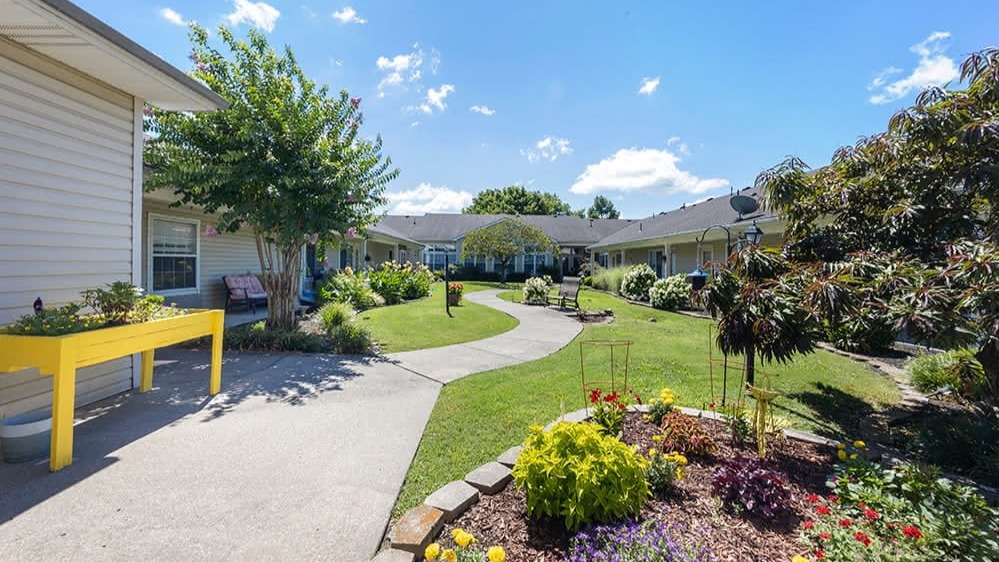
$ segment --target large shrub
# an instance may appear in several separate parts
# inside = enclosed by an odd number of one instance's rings
[[[547,304],[549,294],[553,286],[553,281],[548,275],[537,277],[528,278],[522,290],[525,304],[542,305]]]
[[[344,271],[331,276],[320,290],[324,302],[335,302],[348,303],[360,310],[374,307],[384,303],[384,299],[372,290],[364,276],[347,267]]]
[[[434,276],[427,267],[420,264],[414,265],[408,261],[402,264],[395,261],[386,261],[376,269],[369,272],[367,278],[368,284],[372,290],[383,298],[387,304],[395,304],[404,299],[412,299],[424,297],[429,295]]]
[[[649,300],[649,291],[657,279],[656,274],[649,265],[644,263],[632,267],[625,275],[621,283],[620,294],[626,298],[638,301],[645,301]]]
[[[600,268],[591,278],[591,286],[595,289],[610,292],[616,294],[620,294],[622,282],[624,277],[628,271],[628,267],[617,267],[613,268]]]
[[[655,308],[663,310],[675,310],[687,304],[689,300],[692,290],[692,286],[687,280],[685,274],[677,274],[666,278],[655,281],[649,291],[649,300],[651,305]]]
[[[547,433],[539,426],[532,427],[513,471],[513,476],[518,488],[525,491],[528,515],[561,518],[568,529],[578,529],[581,525],[592,522],[607,522],[638,514],[651,494],[645,475],[647,461],[630,447],[614,437],[604,436],[597,425],[588,422],[578,423],[559,422]]]

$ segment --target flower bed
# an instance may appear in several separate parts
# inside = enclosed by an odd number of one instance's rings
[[[529,517],[525,494],[512,483],[497,495],[486,495],[444,529],[441,536],[449,536],[456,528],[474,534],[482,544],[503,545],[508,560],[553,561],[642,560],[642,553],[659,551],[667,546],[675,561],[744,561],[859,560],[862,555],[878,541],[903,541],[898,550],[904,554],[884,560],[918,560],[932,552],[921,527],[904,508],[886,514],[887,505],[879,504],[873,508],[841,491],[858,479],[849,477],[859,470],[881,471],[863,458],[864,447],[847,449],[846,462],[835,463],[839,452],[833,447],[788,439],[772,446],[766,460],[755,462],[756,448],[752,440],[735,445],[729,424],[704,418],[697,420],[718,448],[713,455],[687,454],[689,461],[672,489],[652,496],[635,519],[585,526],[578,532],[568,530],[561,520]],[[958,514],[946,515],[969,526],[967,517],[979,517],[979,523],[961,531],[962,537],[979,532],[978,544],[988,552],[989,521],[999,522],[994,513],[963,492],[954,492],[933,481],[926,486],[941,486],[935,493],[941,498],[937,505],[962,505]],[[640,452],[661,447],[661,431],[642,414],[630,412],[624,418],[622,440]],[[758,516],[771,510],[738,506],[738,498],[759,497],[774,501],[773,517]],[[717,496],[719,485],[734,489],[735,506],[727,508]],[[850,517],[853,528],[837,533],[828,532],[832,514],[837,516],[832,524],[842,526],[842,520]],[[886,491],[901,481],[894,473],[880,472]],[[786,495],[774,494],[773,475],[780,475]],[[839,484],[826,482],[835,474],[847,475]],[[870,523],[875,520],[888,531],[879,535]],[[742,481],[732,481],[732,472],[741,474]],[[950,559],[974,560],[975,555]],[[724,474],[729,469],[727,482],[717,474]],[[609,555],[611,551],[620,555],[619,559]]]

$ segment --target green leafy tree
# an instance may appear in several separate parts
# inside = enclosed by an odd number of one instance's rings
[[[471,256],[478,256],[492,258],[500,273],[502,282],[506,281],[508,270],[517,255],[527,252],[545,252],[557,255],[559,250],[558,245],[538,227],[517,219],[505,219],[490,225],[470,231],[463,240],[462,246],[461,259]]]
[[[593,204],[586,210],[586,216],[591,219],[603,218],[616,219],[620,218],[620,213],[614,206],[613,202],[609,199],[601,195],[597,195],[594,199]]]
[[[971,344],[979,346],[978,356],[994,389],[999,389],[999,277],[995,273],[999,263],[999,208],[999,124],[999,48],[992,47],[971,55],[961,64],[961,82],[968,86],[961,91],[930,87],[919,95],[914,106],[899,111],[891,118],[886,131],[859,140],[855,145],[838,149],[830,165],[815,171],[793,156],[756,178],[768,207],[787,221],[788,254],[798,261],[838,262],[857,252],[868,252],[892,263],[891,268],[908,273],[893,276],[896,281],[882,298],[885,310],[898,329],[904,329],[922,341],[944,345]]]
[[[727,264],[717,268],[710,282],[702,290],[705,303],[712,315],[718,318],[717,345],[725,354],[745,356],[746,365],[746,383],[755,385],[755,366],[757,358],[763,363],[788,363],[795,355],[813,352],[818,323],[802,303],[800,284],[791,263],[784,259],[777,249],[748,245],[732,253]]]
[[[538,215],[575,214],[570,208],[569,204],[564,202],[555,193],[533,191],[518,185],[497,189],[488,189],[481,192],[476,195],[471,205],[461,211],[466,214],[493,214]]]
[[[180,200],[175,204],[194,204],[217,216],[217,230],[224,233],[246,228],[254,232],[262,274],[262,281],[268,296],[268,327],[294,327],[301,253],[305,244],[336,240],[362,229],[373,220],[375,209],[384,203],[384,185],[399,174],[382,155],[380,137],[371,142],[358,136],[363,119],[359,98],[351,98],[346,90],[332,97],[327,86],[319,86],[303,73],[289,47],[280,55],[271,48],[262,34],[251,29],[246,40],[238,40],[224,25],[218,28],[218,38],[228,51],[230,58],[209,45],[207,31],[194,25],[190,31],[195,67],[191,74],[232,103],[227,111],[194,114],[153,110],[145,124],[152,137],[145,150],[145,161],[151,166],[146,189],[171,188]]]

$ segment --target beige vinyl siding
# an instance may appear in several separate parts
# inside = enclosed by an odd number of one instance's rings
[[[201,210],[187,207],[181,208],[171,208],[168,203],[146,199],[143,204],[142,251],[143,258],[142,269],[143,286],[151,288],[150,265],[151,251],[149,237],[150,214],[167,218],[174,217],[198,221],[199,250],[198,265],[199,290],[187,294],[165,296],[167,302],[173,302],[181,306],[200,308],[223,308],[226,292],[222,280],[223,276],[232,274],[259,273],[260,267],[254,238],[250,230],[241,230],[235,233],[222,233],[217,236],[204,236],[205,226],[216,223],[211,215],[207,215]]]
[[[10,42],[0,41],[0,326],[31,312],[34,299],[40,296],[48,308],[79,300],[81,290],[132,278],[133,163],[134,99]],[[50,407],[52,380],[32,369],[0,376],[0,417]],[[131,357],[78,371],[77,405],[89,402],[132,388]]]

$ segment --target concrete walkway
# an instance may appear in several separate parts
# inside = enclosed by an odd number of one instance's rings
[[[223,368],[223,393],[208,397],[208,351],[169,349],[158,352],[152,393],[126,393],[78,411],[74,465],[54,474],[47,473],[47,461],[0,467],[0,559],[24,561],[45,559],[194,561],[199,560],[367,560],[378,549],[395,500],[444,380],[537,358],[564,346],[579,330],[578,324],[555,311],[504,303],[493,292],[469,293],[466,298],[507,311],[522,321],[512,332],[479,342],[373,358],[314,355],[227,352]]]
[[[521,323],[512,330],[490,338],[443,347],[390,354],[385,355],[391,362],[410,371],[421,374],[444,384],[468,375],[539,359],[551,354],[563,347],[582,330],[581,324],[567,318],[565,312],[550,308],[512,303],[498,298],[499,290],[484,290],[466,294],[464,299],[500,310],[518,319]]]

